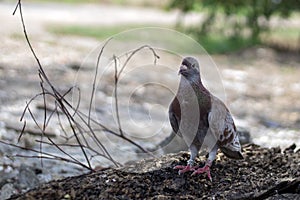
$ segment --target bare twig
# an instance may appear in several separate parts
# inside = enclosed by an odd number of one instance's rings
[[[97,58],[97,62],[96,64],[94,77],[92,86],[92,90],[91,95],[89,108],[88,121],[89,126],[90,124],[91,112],[93,100],[94,100],[94,96],[96,85],[96,83],[98,72],[101,56],[102,56],[104,49],[108,43],[112,38],[111,38],[107,40],[102,47],[99,53]]]
[[[114,159],[103,143],[99,138],[96,133],[101,132],[105,134],[111,134],[125,141],[146,153],[153,155],[136,142],[129,138],[122,128],[119,111],[118,90],[119,79],[123,71],[133,56],[143,49],[149,49],[153,55],[155,64],[159,57],[151,46],[147,45],[142,46],[130,52],[129,55],[119,70],[118,71],[117,61],[118,57],[114,55],[113,57],[114,65],[114,87],[115,85],[114,96],[118,127],[118,131],[115,131],[104,124],[92,118],[91,113],[96,87],[98,71],[99,70],[101,57],[106,46],[111,39],[107,40],[102,47],[98,55],[93,82],[88,111],[88,115],[80,110],[81,93],[79,88],[74,86],[70,88],[65,92],[59,92],[58,90],[52,83],[45,72],[33,47],[30,42],[27,32],[23,15],[21,0],[19,0],[13,13],[14,15],[19,10],[24,35],[31,52],[35,59],[38,66],[38,73],[40,81],[41,92],[30,99],[27,103],[21,116],[20,121],[24,121],[24,125],[18,139],[19,142],[25,132],[26,124],[25,114],[28,113],[30,117],[41,133],[41,139],[35,141],[39,144],[40,150],[30,149],[17,145],[9,144],[9,145],[40,154],[37,156],[28,156],[29,157],[34,158],[53,159],[67,162],[79,165],[86,169],[93,170],[91,162],[91,159],[96,156],[100,156],[110,161],[116,166],[122,165]],[[46,134],[46,130],[55,115],[56,114],[60,129],[64,134],[63,138],[68,142],[71,138],[75,138],[75,144],[71,144],[67,143],[61,144],[55,141]],[[43,115],[42,124],[39,123],[33,112],[30,108],[30,104],[39,98],[42,98],[43,104]],[[67,152],[65,148],[79,148],[86,162],[81,162],[74,157],[74,156]],[[79,97],[75,107],[65,98],[75,89],[77,89]],[[43,145],[48,145],[53,147],[60,152],[64,156],[59,156],[43,151]],[[71,129],[71,134],[68,134],[62,123],[61,116],[65,117],[68,125]],[[47,108],[50,100],[54,102],[54,109],[49,113]],[[101,127],[97,129],[91,127],[95,126],[95,125]],[[90,145],[90,140],[91,142],[97,146]],[[23,155],[20,156],[27,157]]]
[[[160,58],[156,53],[154,49],[150,46],[148,45],[144,45],[132,51],[127,58],[124,63],[117,76],[117,77],[121,77],[120,76],[130,60],[131,60],[134,55],[143,49],[148,48],[152,53],[154,57],[154,64],[156,64],[157,60],[158,59]]]
[[[118,75],[117,58],[114,54],[113,56],[114,64],[114,85],[115,83],[114,92],[115,105],[117,121],[119,130],[119,132],[122,138],[124,136],[121,124],[119,110],[118,93],[118,79],[119,79]]]
[[[89,170],[93,170],[85,165],[81,162],[75,159],[76,160],[73,160],[59,156],[45,152],[44,152],[41,154],[46,156],[42,156],[42,157],[42,158],[50,159],[54,159],[63,161],[72,163],[80,166]],[[13,147],[27,151],[28,151],[39,154],[41,153],[37,150],[30,148],[30,149],[25,147],[19,146],[21,145],[16,145],[12,143],[5,142],[1,140],[0,139],[0,143],[5,144],[3,145],[8,145]],[[41,157],[41,156],[35,156],[16,155],[20,157],[37,158],[41,158]]]

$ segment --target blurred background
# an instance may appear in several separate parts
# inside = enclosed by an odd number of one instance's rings
[[[38,56],[48,75],[58,88],[65,90],[75,84],[79,85],[83,91],[90,91],[90,83],[94,68],[92,51],[114,34],[139,28],[155,27],[174,30],[184,34],[200,44],[204,48],[199,51],[199,46],[187,44],[167,31],[154,34],[153,38],[143,32],[137,38],[139,44],[144,40],[150,43],[165,43],[166,49],[170,44],[181,47],[175,51],[179,55],[191,55],[205,59],[209,55],[217,67],[222,84],[223,94],[214,93],[224,100],[230,109],[240,130],[245,133],[245,142],[252,142],[267,147],[277,147],[286,148],[295,143],[299,149],[300,143],[300,25],[300,0],[247,0],[243,1],[189,0],[185,1],[177,0],[67,0],[52,1],[42,0],[23,1],[23,12],[29,37]],[[37,65],[26,43],[18,12],[12,16],[17,1],[7,0],[0,0],[0,33],[1,37],[0,50],[0,140],[15,143],[23,125],[19,120],[27,101],[40,91]],[[27,181],[26,176],[31,169],[26,166],[40,167],[40,161],[33,161],[22,158],[13,158],[9,156],[19,154],[20,150],[0,144],[0,172],[5,175],[0,176],[1,195],[15,193],[19,187],[25,191],[30,186],[56,178],[83,173],[82,169],[63,165],[53,161],[48,163],[48,171],[43,169],[36,178],[36,182],[20,186],[20,180]],[[173,95],[159,88],[136,90],[131,100],[136,107],[132,110],[134,119],[139,119],[141,124],[149,119],[148,115],[151,110],[151,121],[160,124],[152,129],[147,127],[147,134],[160,127],[160,134],[150,140],[139,140],[141,144],[148,148],[153,148],[170,134],[170,125],[165,123],[168,104]],[[151,73],[140,73],[130,77],[120,95],[120,99],[126,101],[126,88],[134,88],[141,79],[146,79],[159,81],[165,80],[176,89],[179,77],[175,74],[181,59],[166,55],[163,59],[172,64],[174,70],[171,77],[168,70],[156,69]],[[113,79],[107,76],[97,90],[99,108],[95,111],[102,114],[100,119],[112,127],[116,123],[111,119],[112,113],[110,104],[112,96],[110,87],[113,83]],[[40,136],[33,122],[28,121],[26,138],[19,144],[28,147],[36,147],[35,140]],[[115,44],[116,48],[108,48],[107,52],[113,54],[116,49],[137,48],[135,38],[119,36],[119,40]],[[122,146],[113,153],[123,163],[138,158],[135,154],[124,156],[119,150],[135,151],[128,146]],[[38,101],[33,104],[32,110],[38,118],[42,116],[43,103]],[[47,128],[47,133],[55,138],[61,131],[55,123]],[[216,92],[219,88],[214,80],[207,80],[207,87]],[[83,98],[82,105],[88,107],[89,99]],[[133,138],[139,136],[140,132],[133,129]],[[144,58],[140,56],[135,62],[141,62]],[[202,71],[204,78],[207,70]],[[2,195],[0,199],[7,197]]]

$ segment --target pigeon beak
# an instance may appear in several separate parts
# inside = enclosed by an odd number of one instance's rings
[[[182,74],[182,72],[188,69],[186,65],[182,65],[181,64],[180,69],[178,73],[178,75]]]

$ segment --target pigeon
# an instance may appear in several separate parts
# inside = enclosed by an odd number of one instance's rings
[[[178,173],[181,174],[189,171],[193,171],[192,175],[206,173],[210,181],[212,181],[210,170],[212,164],[216,157],[218,149],[222,151],[224,155],[232,159],[243,159],[243,156],[241,152],[241,147],[233,118],[230,112],[223,102],[207,90],[202,83],[199,64],[195,58],[191,57],[185,57],[182,62],[178,74],[181,75],[180,81],[177,93],[169,107],[169,118],[172,129],[174,133],[182,137],[188,145],[190,153],[190,158],[187,162],[186,166],[179,165],[174,167],[174,169],[180,169]],[[195,160],[200,150],[206,149],[209,153],[205,165],[202,167],[194,166]]]

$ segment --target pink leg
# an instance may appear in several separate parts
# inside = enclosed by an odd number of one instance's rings
[[[199,174],[204,173],[206,172],[208,177],[211,182],[212,180],[212,179],[210,171],[210,165],[206,164],[205,165],[205,166],[201,168],[199,168],[192,173],[192,176],[195,175]]]
[[[201,168],[199,168],[192,173],[192,175],[196,175],[198,174],[205,173],[206,171],[209,180],[212,181],[211,173],[210,172],[210,168],[212,164],[213,161],[215,160],[218,147],[216,144],[211,151],[210,151],[208,159],[206,162],[205,166]]]
[[[194,166],[193,167],[195,158],[197,155],[199,150],[196,146],[192,144],[189,149],[190,149],[191,155],[190,153],[190,158],[187,162],[187,165],[186,166],[182,165],[175,166],[174,169],[182,169],[178,171],[178,173],[179,175],[186,172],[191,171],[196,171],[194,170],[198,168],[198,166]]]
[[[174,169],[182,169],[178,171],[178,173],[179,175],[189,171],[195,171],[196,168],[197,170],[197,166],[194,166],[194,167],[188,164],[187,166],[182,165],[178,165],[173,168]]]

